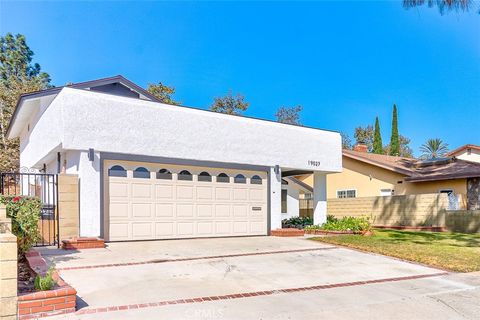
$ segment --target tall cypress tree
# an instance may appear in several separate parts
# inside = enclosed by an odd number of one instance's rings
[[[392,124],[392,128],[390,144],[390,155],[397,156],[400,154],[400,146],[398,130],[398,126],[397,109],[396,104],[394,104],[393,109]]]
[[[373,151],[373,153],[379,154],[383,154],[383,147],[381,135],[379,122],[378,117],[376,117],[374,134]]]

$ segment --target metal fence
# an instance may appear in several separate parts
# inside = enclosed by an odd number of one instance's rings
[[[36,245],[41,246],[58,245],[59,225],[58,221],[59,217],[58,210],[58,190],[57,186],[58,178],[57,174],[48,174],[29,172],[10,172],[6,173],[0,173],[0,193],[7,196],[21,196],[36,197],[40,199],[42,203],[42,207],[39,222],[40,238]]]

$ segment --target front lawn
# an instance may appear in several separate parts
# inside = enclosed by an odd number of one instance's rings
[[[312,240],[359,249],[421,263],[453,271],[462,272],[467,272],[480,271],[480,234],[446,233],[425,232],[386,230],[374,230],[374,236],[369,237],[358,235],[348,235],[324,237],[312,238]]]

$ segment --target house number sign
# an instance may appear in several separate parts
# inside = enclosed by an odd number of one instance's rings
[[[321,164],[321,162],[316,160],[308,160],[308,165],[310,166],[319,167]]]

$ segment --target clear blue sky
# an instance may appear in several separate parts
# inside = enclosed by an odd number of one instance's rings
[[[399,132],[412,139],[412,147],[418,156],[418,147],[428,138],[440,137],[453,148],[468,143],[480,144],[480,15],[473,13],[451,13],[441,16],[436,8],[403,9],[402,1],[385,2],[262,2],[202,2],[198,3],[180,2],[101,2],[0,2],[0,32],[24,33],[38,63],[50,74],[55,85],[121,74],[140,85],[161,81],[178,89],[175,98],[185,105],[206,108],[211,104],[213,97],[225,94],[229,89],[243,93],[251,105],[246,115],[271,119],[279,106],[303,105],[302,121],[305,125],[346,132],[352,137],[355,126],[373,124],[375,116],[379,116],[384,143],[389,142],[392,106],[395,102],[399,109]]]

